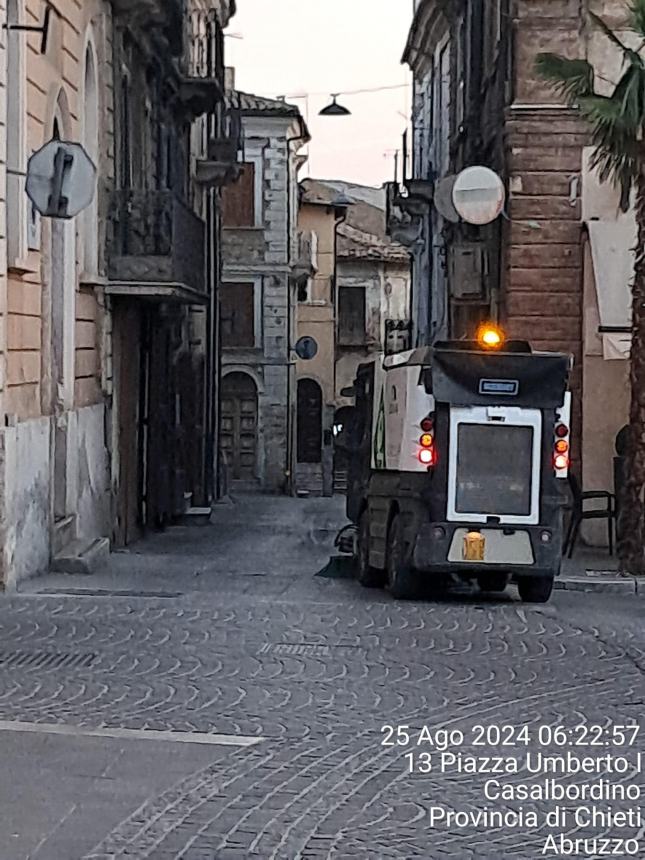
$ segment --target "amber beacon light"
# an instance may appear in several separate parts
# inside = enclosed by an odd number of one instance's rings
[[[492,350],[499,349],[503,346],[505,339],[504,334],[500,328],[493,324],[489,323],[484,323],[478,327],[476,338],[478,343],[482,348]]]

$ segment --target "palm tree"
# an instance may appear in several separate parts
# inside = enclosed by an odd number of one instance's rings
[[[622,54],[623,64],[620,78],[617,83],[611,83],[611,95],[603,95],[596,91],[596,79],[600,79],[593,66],[583,59],[568,59],[552,53],[541,53],[537,59],[537,70],[590,125],[594,152],[591,166],[598,168],[601,181],[611,181],[621,189],[621,205],[626,212],[634,189],[636,193],[636,215],[638,234],[632,295],[632,322],[633,332],[630,373],[631,393],[630,422],[625,486],[620,508],[618,551],[623,569],[635,575],[645,575],[644,524],[645,503],[645,59],[639,52],[645,45],[645,0],[631,0],[626,6],[627,21],[624,30],[633,32],[638,49],[627,46],[599,16],[589,12],[594,23]]]

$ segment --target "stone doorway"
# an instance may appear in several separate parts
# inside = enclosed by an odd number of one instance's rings
[[[258,440],[258,397],[255,382],[247,373],[233,372],[224,377],[222,384],[221,413],[221,446],[227,462],[229,478],[234,481],[253,482],[257,480]]]

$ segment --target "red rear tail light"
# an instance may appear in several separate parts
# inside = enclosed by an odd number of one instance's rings
[[[563,424],[559,424],[555,429],[555,435],[559,438],[565,438],[569,433],[569,428]]]
[[[434,426],[434,421],[432,417],[429,416],[422,420],[421,425],[421,429],[426,433],[430,432]]]
[[[434,464],[434,452],[432,448],[422,448],[419,453],[419,459],[421,463],[425,465],[430,466]]]

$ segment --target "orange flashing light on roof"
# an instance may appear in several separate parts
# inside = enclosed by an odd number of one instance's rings
[[[500,349],[503,345],[505,341],[505,336],[502,330],[494,324],[490,323],[484,323],[477,329],[477,341],[480,346],[485,349]]]

